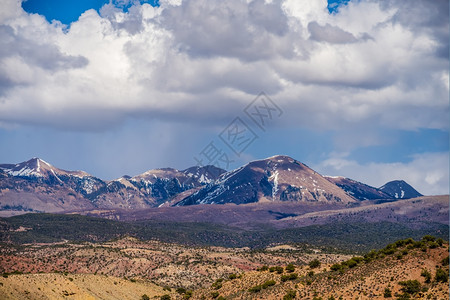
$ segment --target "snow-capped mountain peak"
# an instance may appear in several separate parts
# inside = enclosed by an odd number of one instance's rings
[[[239,168],[224,174],[217,180],[178,202],[176,205],[180,206],[198,204],[222,204],[229,203],[240,204],[256,202],[279,201],[307,201],[338,202],[347,203],[356,201],[341,189],[324,178],[319,174],[304,164],[290,157],[282,155],[277,155],[265,159],[253,161]]]
[[[7,174],[16,177],[32,177],[39,178],[51,176],[64,175],[70,175],[80,177],[90,176],[89,174],[83,171],[66,171],[55,167],[50,164],[42,159],[34,157],[27,161],[15,164],[0,164],[0,168]]]
[[[25,177],[44,177],[44,173],[43,170],[47,169],[47,170],[52,168],[52,166],[39,158],[36,157],[24,162],[13,165],[8,164],[4,165],[0,165],[0,168],[6,173],[12,176]]]
[[[392,196],[393,198],[398,199],[406,199],[418,197],[422,196],[422,194],[421,194],[411,186],[409,184],[402,180],[395,180],[387,183],[378,189]]]

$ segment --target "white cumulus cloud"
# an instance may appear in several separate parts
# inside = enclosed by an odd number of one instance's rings
[[[343,175],[349,178],[360,181],[373,186],[379,187],[388,182],[394,180],[404,180],[424,195],[437,195],[449,193],[449,175],[448,173],[449,159],[448,153],[425,153],[412,156],[410,161],[405,163],[398,162],[392,163],[359,163],[343,155],[336,154],[314,167],[323,174],[336,175],[338,176]]]
[[[4,0],[0,12],[0,127],[8,128],[25,125],[82,131],[111,130],[136,119],[165,123],[176,122],[189,123],[200,128],[222,128],[263,90],[285,111],[280,124],[296,128],[337,132],[334,144],[336,151],[351,151],[359,147],[386,144],[382,133],[391,130],[411,131],[425,129],[449,130],[449,3],[445,0],[421,1],[387,0],[379,1],[371,0],[351,1],[332,14],[327,11],[327,0],[241,0],[219,1],[197,0],[161,0],[159,8],[127,0],[114,1],[97,11],[89,9],[68,27],[57,21],[50,23],[42,16],[25,12],[21,6],[21,0]],[[379,186],[391,179],[403,178],[424,193],[448,193],[448,168],[442,166],[448,159],[448,153],[414,155],[409,163],[361,165],[346,157],[328,159],[318,170],[328,170]],[[125,12],[119,7],[134,4]]]
[[[137,115],[149,118],[177,118],[215,120],[230,116],[257,93],[264,90],[285,107],[299,110],[298,119],[290,121],[296,125],[329,128],[338,128],[370,121],[376,126],[405,129],[430,128],[448,129],[448,57],[442,57],[442,49],[448,49],[448,15],[441,13],[449,7],[446,1],[421,2],[421,9],[413,9],[401,1],[391,2],[361,1],[351,2],[336,14],[328,14],[325,1],[289,1],[237,0],[217,2],[202,0],[185,0],[178,3],[163,0],[160,7],[134,4],[126,13],[109,3],[99,11],[89,10],[67,28],[58,22],[48,23],[43,16],[23,12],[19,0],[6,0],[0,18],[0,121],[4,124],[37,124],[87,130],[107,127]]]

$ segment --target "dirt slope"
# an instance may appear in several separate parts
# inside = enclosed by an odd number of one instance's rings
[[[0,299],[78,299],[82,300],[107,299],[112,299],[123,300],[128,299],[132,300],[139,299],[145,294],[151,298],[155,296],[160,296],[171,293],[158,286],[148,282],[134,282],[124,279],[110,276],[87,274],[69,274],[67,275],[55,273],[48,274],[38,274],[10,275],[6,278],[0,278]]]

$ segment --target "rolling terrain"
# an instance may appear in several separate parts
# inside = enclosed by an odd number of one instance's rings
[[[229,172],[211,166],[190,168],[181,171],[170,168],[156,169],[134,176],[123,176],[113,181],[105,181],[82,171],[65,171],[36,158],[23,163],[0,165],[0,208],[0,249],[0,299],[290,299],[383,299],[387,290],[398,299],[420,298],[433,299],[449,298],[444,277],[448,280],[448,243],[444,241],[449,236],[449,196],[423,196],[404,181],[394,181],[377,188],[343,177],[322,176],[307,166],[289,157],[280,155],[255,161]]]
[[[319,250],[307,251],[286,244],[251,252],[244,248],[235,249],[212,247],[188,247],[157,242],[144,242],[130,238],[103,243],[30,244],[17,247],[2,247],[0,256],[3,275],[0,279],[0,299],[148,299],[144,296],[157,299],[384,299],[386,295],[400,299],[449,299],[448,282],[448,242],[426,235],[421,240],[401,239],[378,250],[373,250],[361,256],[340,255],[323,253]]]
[[[253,249],[259,249],[282,243],[292,243],[323,248],[328,251],[361,252],[380,247],[387,242],[391,242],[406,237],[419,238],[424,235],[430,234],[443,238],[448,237],[448,218],[441,223],[432,221],[421,221],[408,223],[383,221],[369,222],[361,218],[336,220],[334,216],[328,218],[329,222],[316,221],[316,215],[306,218],[300,222],[294,218],[289,217],[277,220],[277,215],[270,214],[274,219],[273,224],[267,223],[246,224],[241,226],[210,222],[157,220],[118,221],[74,214],[39,214],[35,213],[0,219],[0,237],[3,242],[17,244],[77,241],[103,242],[114,239],[130,236],[145,240],[157,240],[165,242],[196,246],[249,247]],[[354,216],[351,212],[348,216]]]

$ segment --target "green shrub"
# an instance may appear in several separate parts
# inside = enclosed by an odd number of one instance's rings
[[[255,286],[251,287],[248,291],[252,293],[257,293],[261,291],[262,290],[262,286],[260,285]]]
[[[213,292],[211,292],[211,296],[214,300],[215,299],[219,296],[219,292],[215,291]]]
[[[282,274],[284,271],[284,269],[282,267],[278,266],[277,267],[276,265],[275,270],[278,274]]]
[[[420,248],[424,246],[426,244],[422,241],[415,241],[413,244],[414,247],[416,248]]]
[[[364,255],[364,261],[369,262],[376,258],[377,256],[377,251],[375,250],[371,250],[371,251]]]
[[[421,273],[421,277],[422,275],[425,279],[425,283],[430,283],[431,281],[432,275],[428,270],[424,269],[423,269]]]
[[[282,275],[280,279],[281,279],[282,282],[285,282],[289,280],[294,280],[298,278],[298,274],[296,273],[289,273],[291,274]]]
[[[290,290],[283,296],[283,300],[290,300],[295,299],[296,295],[296,291],[294,290]]]
[[[144,293],[141,297],[141,300],[150,300],[149,296],[145,294]]]
[[[399,282],[399,285],[404,286],[400,289],[405,293],[410,294],[415,294],[421,291],[421,285],[419,281],[415,280],[406,280],[408,281],[403,281]]]
[[[444,269],[440,268],[436,270],[435,279],[436,282],[448,282],[448,277],[449,275]]]
[[[219,279],[217,279],[212,285],[212,287],[218,290],[219,289],[222,287],[222,283],[223,279],[221,278]]]
[[[318,259],[315,259],[310,262],[309,263],[309,267],[312,268],[316,268],[320,267],[321,263]]]
[[[429,245],[430,250],[431,249],[434,249],[439,247],[439,244],[435,242],[431,242]]]
[[[237,275],[233,273],[234,274],[231,274],[227,277],[231,280],[238,278],[237,277]]]
[[[357,257],[353,257],[352,260],[356,261],[358,264],[362,262],[364,259],[363,257],[355,256]]]
[[[273,280],[269,280],[265,282],[262,285],[262,289],[266,289],[271,286],[275,285],[277,283]]]
[[[334,264],[329,268],[333,271],[338,271],[342,269],[343,268],[342,265],[341,265],[337,263],[335,264]]]
[[[353,259],[348,260],[346,263],[346,265],[350,268],[356,267],[355,266],[359,263],[356,261],[352,258]]]
[[[427,242],[433,242],[437,239],[433,236],[429,235],[425,235],[422,239],[422,241]]]
[[[286,272],[294,272],[295,270],[295,266],[291,263],[289,264],[285,267]]]
[[[193,291],[189,290],[184,294],[183,300],[184,299],[190,299],[193,295]]]
[[[170,295],[166,294],[162,296],[161,295],[160,300],[171,300],[171,299]]]
[[[388,298],[392,297],[392,292],[387,286],[384,291],[384,298]]]
[[[385,249],[382,250],[382,252],[386,255],[391,255],[395,253],[397,249],[393,247]]]
[[[264,265],[262,266],[261,267],[256,270],[258,271],[266,271],[270,268],[268,266]]]
[[[449,256],[448,256],[444,258],[441,262],[442,265],[445,266],[449,265]]]

